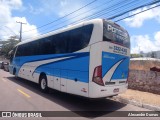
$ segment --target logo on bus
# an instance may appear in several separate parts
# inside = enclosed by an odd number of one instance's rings
[[[108,31],[112,31],[111,32],[121,36],[125,38],[127,38],[128,37],[127,33],[126,33],[123,31],[117,28],[112,26],[113,25],[108,24]]]

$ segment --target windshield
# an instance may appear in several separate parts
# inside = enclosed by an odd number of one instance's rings
[[[128,48],[130,48],[130,39],[128,33],[128,32],[118,25],[113,23],[109,21],[104,20],[103,23],[103,41],[108,41],[124,46]]]

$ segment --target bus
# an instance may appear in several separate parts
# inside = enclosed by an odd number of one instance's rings
[[[101,98],[113,96],[117,95],[126,91],[128,87],[128,83],[127,81],[129,69],[130,53],[130,38],[128,32],[123,28],[117,24],[109,20],[98,18],[100,19],[96,19],[90,20],[58,30],[45,34],[27,41],[23,41],[17,44],[12,51],[9,68],[10,73],[18,77],[23,78],[36,83],[39,84],[40,88],[43,92],[47,92],[49,88],[57,90],[63,92],[67,93],[81,96],[89,98]]]

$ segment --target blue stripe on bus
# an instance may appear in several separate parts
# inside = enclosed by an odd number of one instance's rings
[[[28,56],[15,57],[13,60],[13,64],[12,62],[13,66],[15,64],[21,67],[22,65],[29,62],[33,62],[45,60],[57,58],[60,58],[72,56],[77,56],[86,55],[90,53],[88,52],[84,52],[82,53],[75,53],[61,54],[56,54],[46,55],[42,55]]]
[[[64,78],[74,80],[75,78],[82,82],[88,82],[89,80],[89,52],[85,52],[81,53],[77,53],[63,54],[59,54],[53,55],[55,54],[50,55],[46,55],[28,56],[14,58],[13,63],[13,65],[16,64],[17,74],[19,70],[23,65],[23,64],[31,62],[41,61],[45,60],[61,58],[66,57],[71,57],[69,58],[68,58],[45,64],[43,64],[37,67],[35,71],[35,73],[45,72],[48,75],[50,75]]]
[[[126,79],[128,77],[129,67],[128,69],[129,63],[129,57],[127,56],[125,56],[117,54],[105,52],[102,52],[102,76],[104,77],[107,72],[117,63],[122,60],[123,60],[117,67],[113,73],[111,80],[114,79]]]
[[[77,79],[79,81],[88,83],[89,81],[89,52],[87,56],[87,54],[80,55],[72,58],[68,58],[64,60],[60,60],[55,62],[48,63],[40,66],[35,70],[35,73],[41,73],[43,71],[49,71],[46,74],[53,76],[69,79],[67,80],[73,80]]]

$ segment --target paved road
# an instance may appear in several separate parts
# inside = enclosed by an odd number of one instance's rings
[[[23,79],[17,78],[16,78],[8,73],[0,69],[0,111],[70,111],[74,113],[81,117],[69,117],[71,118],[64,117],[60,118],[60,117],[54,119],[83,119],[91,119],[88,117],[84,117],[84,113],[77,113],[73,111],[91,111],[95,110],[100,111],[105,111],[93,116],[90,118],[97,119],[123,119],[121,120],[128,119],[128,118],[107,117],[103,117],[104,115],[109,114],[107,111],[149,111],[146,109],[140,108],[132,105],[128,105],[107,99],[100,100],[96,100],[92,101],[87,99],[59,92],[52,90],[47,94],[40,92],[38,85],[36,84]],[[38,120],[45,119],[45,120],[52,119],[54,118],[38,118]],[[136,119],[145,119],[151,120],[151,118],[137,118]],[[90,112],[86,112],[91,115],[93,114]],[[134,120],[135,118],[129,118]],[[157,118],[152,118],[153,119],[159,119]],[[24,118],[22,119],[26,119],[28,118]],[[18,120],[17,117],[16,120]]]

